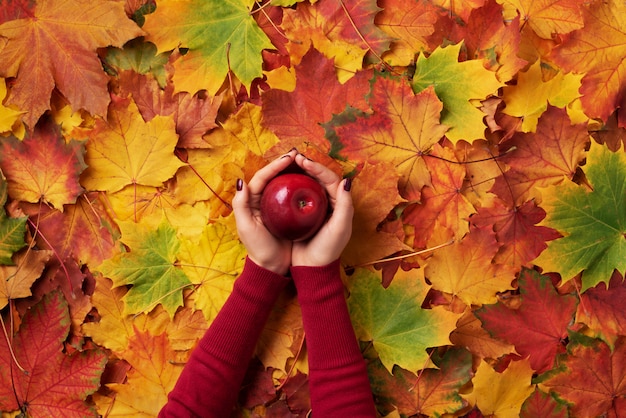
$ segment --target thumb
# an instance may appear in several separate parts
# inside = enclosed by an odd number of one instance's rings
[[[247,225],[253,222],[253,216],[249,201],[249,190],[246,183],[241,179],[237,179],[236,192],[232,200],[232,207],[238,229]]]
[[[351,192],[352,178],[346,178],[338,184],[335,203],[330,221],[334,224],[341,227],[349,237],[352,231],[352,222],[354,211],[353,202]]]

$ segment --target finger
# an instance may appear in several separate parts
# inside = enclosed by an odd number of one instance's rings
[[[297,154],[297,150],[293,149],[293,150],[274,160],[256,172],[255,174],[249,183],[249,189],[251,194],[260,194],[268,182],[291,164]]]
[[[351,231],[352,222],[354,214],[354,210],[352,196],[350,191],[351,183],[351,179],[345,179],[337,185],[335,196],[336,194],[336,200],[334,209],[331,217],[329,221],[338,227],[344,228],[349,235]]]
[[[327,191],[331,199],[335,199],[336,191],[337,186],[341,180],[339,176],[327,167],[322,164],[318,163],[306,158],[303,154],[298,154],[295,158],[296,163],[309,175],[315,178]]]

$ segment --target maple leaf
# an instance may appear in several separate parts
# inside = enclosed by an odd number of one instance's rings
[[[449,334],[454,328],[459,316],[440,307],[432,309],[422,309],[421,304],[428,290],[420,270],[398,271],[392,282],[386,289],[381,285],[381,281],[377,274],[360,269],[351,277],[350,292],[348,304],[357,337],[360,341],[371,341],[385,367],[390,371],[397,365],[407,370],[419,370],[427,364],[429,356],[425,349],[449,344]]]
[[[369,90],[368,78],[370,73],[366,71],[360,72],[344,84],[340,84],[335,73],[333,60],[325,58],[318,50],[310,48],[299,64],[295,66],[297,82],[293,92],[275,89],[266,92],[262,97],[263,124],[277,135],[285,145],[300,146],[304,143],[310,143],[327,153],[329,146],[325,138],[325,132],[321,124],[330,121],[333,115],[341,113],[348,106],[363,110],[367,109],[367,104],[364,97]]]
[[[401,250],[409,249],[398,236],[380,229],[379,226],[396,205],[402,201],[397,189],[397,177],[393,170],[388,164],[380,163],[376,164],[366,164],[353,180],[352,195],[355,212],[353,219],[353,231],[349,242],[342,255],[343,262],[350,266],[354,266],[375,261]],[[384,202],[380,200],[380,196],[386,196]]]
[[[564,350],[563,341],[567,338],[569,325],[573,318],[578,300],[573,294],[559,295],[549,278],[529,269],[523,269],[518,278],[518,284],[521,295],[521,306],[517,309],[511,309],[502,304],[484,306],[474,313],[481,321],[484,327],[492,336],[514,344],[517,352],[523,357],[527,357],[531,367],[540,374],[553,367],[556,356]]]
[[[514,353],[515,349],[513,345],[507,342],[491,337],[487,331],[482,326],[481,322],[475,315],[473,311],[466,311],[463,315],[457,322],[457,326],[450,336],[451,342],[456,346],[465,347],[475,355],[482,359],[496,359],[508,354]]]
[[[35,127],[35,131],[22,141],[12,137],[1,140],[0,166],[8,181],[8,194],[14,199],[29,202],[45,202],[62,211],[63,205],[74,203],[83,190],[79,183],[79,177],[85,168],[83,158],[83,144],[73,140],[68,143],[62,137],[57,126],[49,121],[45,121]]]
[[[453,150],[434,144],[429,154],[423,157],[428,171],[432,179],[430,184],[422,188],[420,202],[412,204],[403,211],[403,222],[415,226],[416,234],[414,246],[418,248],[424,248],[432,235],[435,228],[442,228],[447,230],[454,239],[460,239],[469,232],[469,218],[475,212],[475,208],[461,192],[466,175],[465,167],[457,162]]]
[[[130,339],[123,358],[133,367],[127,374],[127,381],[123,384],[111,384],[107,386],[115,392],[113,398],[103,397],[95,397],[99,412],[104,413],[105,410],[110,416],[157,416],[159,411],[167,401],[167,395],[173,388],[182,370],[182,365],[174,362],[176,355],[170,345],[166,332],[154,336],[149,332],[136,329],[133,335]]]
[[[512,210],[498,200],[494,200],[493,206],[479,207],[476,214],[471,219],[472,224],[481,227],[487,227],[491,225],[496,233],[496,239],[501,245],[493,260],[499,264],[507,264],[511,266],[524,266],[537,257],[547,246],[547,242],[562,237],[559,233],[553,229],[536,225],[546,217],[545,211],[537,205],[535,201],[531,200]]]
[[[434,31],[434,25],[438,18],[438,11],[431,2],[424,1],[404,0],[397,1],[383,0],[378,2],[382,10],[376,15],[375,20],[376,25],[392,37],[391,49],[382,56],[386,61],[396,66],[410,65],[414,60],[416,53],[428,49],[428,38]]]
[[[368,0],[355,0],[347,2],[342,0],[337,1],[327,0],[320,0],[318,5],[320,13],[326,20],[326,25],[332,29],[328,35],[330,40],[344,40],[353,45],[357,45],[362,48],[371,50],[375,56],[380,57],[388,48],[392,38],[379,28],[378,24],[374,24],[374,18],[382,9],[378,7],[376,1]]]
[[[566,179],[572,179],[577,170],[579,164],[585,157],[585,150],[590,142],[585,122],[572,125],[570,119],[565,110],[550,106],[544,114],[540,117],[536,133],[515,133],[509,141],[504,141],[501,145],[502,155],[498,160],[508,165],[510,169],[497,178],[491,191],[511,206],[519,206],[528,199],[535,197],[540,203],[543,194],[540,188],[561,183]]]
[[[499,81],[506,82],[512,79],[523,68],[527,65],[527,61],[518,56],[521,41],[520,24],[518,15],[506,21],[502,20],[503,7],[494,0],[488,0],[480,7],[472,10],[467,20],[467,24],[456,24],[452,27],[458,33],[455,37],[453,33],[449,35],[456,43],[463,41],[469,57],[481,59],[485,62],[486,68],[495,71]]]
[[[9,412],[21,409],[30,416],[57,416],[76,417],[95,416],[95,411],[84,399],[98,389],[101,375],[107,359],[105,353],[100,350],[88,350],[69,355],[63,353],[63,343],[68,334],[70,323],[67,303],[59,292],[52,292],[25,314],[18,332],[12,337],[12,352],[15,356],[15,362],[11,356],[7,338],[0,338],[0,410]],[[18,370],[17,361],[27,372]]]
[[[109,65],[116,67],[121,70],[134,70],[134,72],[141,74],[152,74],[157,81],[160,87],[165,87],[167,74],[165,67],[169,59],[169,55],[165,53],[157,53],[157,47],[153,43],[144,41],[143,38],[136,38],[124,44],[123,48],[109,48],[104,58]]]
[[[502,96],[507,106],[502,111],[508,115],[522,117],[522,132],[535,132],[539,118],[547,109],[549,105],[561,108],[565,107],[580,96],[578,92],[582,75],[558,73],[546,81],[539,61],[537,61],[524,72],[520,72],[517,77],[517,84],[504,87]],[[529,95],[527,91],[532,91],[536,94]]]
[[[3,77],[0,81],[0,132],[9,132],[15,127],[16,123],[19,119],[20,115],[24,114],[25,112],[18,109],[14,106],[5,106],[3,103],[7,94],[7,90],[6,81]]]
[[[615,268],[621,272],[626,272],[626,201],[624,197],[626,193],[626,154],[621,151],[613,153],[604,146],[592,142],[585,168],[586,177],[594,190],[590,192],[572,182],[567,182],[557,187],[553,186],[545,191],[542,205],[548,213],[543,225],[557,230],[565,236],[549,242],[547,247],[534,262],[546,271],[558,272],[565,283],[582,271],[582,292],[602,282],[608,283]]]
[[[444,48],[438,48],[427,57],[423,53],[419,56],[416,66],[416,70],[411,83],[413,89],[417,94],[430,86],[434,87],[436,94],[443,103],[443,111],[441,117],[441,123],[449,127],[446,136],[455,143],[462,138],[469,141],[486,137],[484,131],[486,126],[483,120],[485,114],[473,104],[473,101],[483,100],[497,94],[497,90],[504,84],[496,78],[495,73],[484,68],[482,60],[471,60],[459,62],[459,55],[462,43],[458,43]]]
[[[402,197],[418,199],[422,186],[430,183],[430,174],[422,156],[429,151],[433,145],[441,139],[447,128],[439,123],[439,115],[442,109],[442,105],[431,87],[416,95],[412,91],[407,82],[402,79],[380,76],[375,77],[369,101],[373,113],[360,116],[354,120],[334,128],[342,147],[340,154],[354,160],[368,160],[374,162],[388,162],[394,165],[398,173],[402,176],[399,186]]]
[[[128,185],[160,186],[174,175],[178,168],[185,164],[173,155],[178,140],[172,118],[156,116],[146,124],[138,113],[136,105],[129,100],[111,108],[106,122],[98,119],[87,143],[85,160],[88,166],[81,179],[82,184],[89,190],[102,190],[110,192],[118,191]]]
[[[368,367],[370,379],[378,405],[387,403],[396,407],[402,416],[413,416],[417,414],[428,416],[440,416],[457,412],[468,404],[459,394],[460,389],[470,380],[472,373],[472,367],[471,354],[465,349],[454,347],[440,352],[434,349],[431,359],[435,367],[422,369],[415,374],[394,365],[392,375],[378,362],[369,362]]]
[[[601,283],[594,287],[589,289],[581,295],[581,300],[576,315],[576,323],[581,323],[586,325],[593,336],[599,337],[612,347],[616,339],[621,335],[626,335],[626,312],[623,308],[622,302],[626,296],[626,281],[624,281],[624,275],[615,270],[608,284]]]
[[[504,0],[505,5],[512,7],[521,15],[522,24],[528,24],[539,37],[546,39],[552,39],[555,34],[565,34],[583,27],[582,8],[584,3],[580,1],[544,0],[537,1],[521,0]]]
[[[118,224],[122,232],[121,242],[128,247],[131,251],[118,254],[94,268],[104,276],[112,279],[115,286],[133,285],[124,296],[125,306],[125,313],[130,314],[150,311],[160,302],[172,318],[178,306],[182,306],[182,289],[191,283],[183,271],[175,265],[176,257],[180,247],[180,242],[176,236],[175,231],[168,223],[164,222],[156,229],[152,229],[143,225],[125,221]]]
[[[173,79],[178,91],[194,93],[199,90],[206,89],[210,95],[214,95],[222,85],[228,72],[232,72],[245,86],[250,87],[253,79],[262,76],[262,49],[273,49],[272,44],[265,33],[260,29],[251,12],[251,2],[243,0],[213,1],[193,0],[164,0],[159,2],[156,11],[148,16],[143,28],[148,34],[146,39],[157,45],[159,52],[172,50],[180,47],[189,49],[187,53],[173,63],[175,68]]]
[[[531,381],[533,371],[526,361],[519,361],[511,362],[507,368],[500,373],[496,371],[485,361],[481,361],[472,380],[473,386],[472,392],[466,395],[461,395],[469,401],[472,405],[476,405],[484,416],[496,416],[500,418],[518,418],[523,403],[534,390]]]
[[[435,289],[439,290],[459,299],[468,306],[495,303],[497,299],[497,293],[511,289],[514,276],[513,269],[507,266],[491,263],[498,249],[494,233],[485,228],[472,228],[467,236],[451,245],[437,250],[427,262],[424,273]]]
[[[29,250],[21,252],[15,256],[15,266],[0,265],[0,309],[3,309],[11,299],[24,298],[31,295],[31,287],[35,281],[39,278],[46,264],[50,257],[51,253],[47,251],[39,251]]]
[[[626,54],[626,35],[623,29],[626,25],[626,6],[622,1],[610,0],[602,3],[581,6],[584,24],[582,28],[573,32],[558,46],[552,51],[551,58],[565,71],[579,73],[585,73],[580,90],[582,103],[586,114],[592,118],[599,118],[606,121],[615,109],[625,107],[623,88],[624,81],[621,76],[624,70],[626,63],[623,58]],[[624,115],[620,114],[619,119],[619,126],[626,126]]]
[[[532,395],[527,399],[522,406],[520,413],[520,418],[533,418],[537,417],[552,418],[568,418],[567,406],[559,402],[553,397],[546,393],[536,388]]]
[[[40,248],[53,249],[57,257],[63,260],[73,257],[79,265],[87,264],[93,266],[99,265],[103,260],[112,256],[114,252],[113,236],[109,228],[105,226],[108,220],[105,210],[95,196],[86,194],[74,204],[66,205],[63,212],[34,204],[30,205],[22,205],[24,212],[37,219],[38,233],[35,238]]]
[[[582,336],[573,335],[567,352],[560,361],[562,366],[553,373],[547,374],[539,384],[542,389],[556,393],[558,397],[571,404],[570,409],[572,416],[607,416],[618,417],[623,412],[626,405],[626,383],[625,377],[626,337],[619,337],[612,351],[605,342]]]
[[[195,307],[202,310],[208,322],[212,322],[231,292],[234,281],[243,268],[245,256],[245,248],[232,232],[224,224],[216,222],[206,226],[199,240],[182,239],[180,249],[176,253],[180,262],[181,269],[190,282],[196,285],[196,295],[194,303]]]
[[[25,227],[27,219],[26,217],[13,218],[8,217],[4,209],[7,202],[7,182],[1,170],[0,171],[0,265],[13,265],[12,254],[25,246],[25,235],[26,231]]]
[[[127,41],[143,33],[125,14],[123,3],[118,1],[63,0],[41,0],[30,4],[22,16],[0,24],[0,36],[6,39],[3,47],[0,51],[0,77],[16,77],[15,83],[11,88],[6,103],[28,111],[24,119],[31,130],[41,115],[48,109],[51,92],[56,87],[69,101],[74,109],[84,109],[93,114],[100,115],[106,114],[109,97],[107,86],[107,78],[97,54],[98,47],[121,46]]]

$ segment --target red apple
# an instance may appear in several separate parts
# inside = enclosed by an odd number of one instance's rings
[[[260,205],[260,212],[263,223],[272,234],[279,238],[294,241],[301,241],[312,237],[319,229],[325,221],[328,211],[328,199],[325,189],[313,178],[305,174],[289,172],[277,176],[269,181],[262,193]]]

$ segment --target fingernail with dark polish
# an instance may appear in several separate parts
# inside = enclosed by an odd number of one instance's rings
[[[349,177],[345,179],[344,186],[344,190],[349,192],[351,190],[352,184],[352,179],[353,178]]]
[[[243,181],[240,177],[236,182],[236,189],[237,191],[241,191],[243,187]]]

